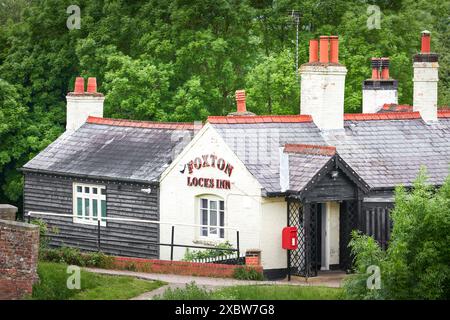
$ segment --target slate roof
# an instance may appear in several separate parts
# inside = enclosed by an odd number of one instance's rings
[[[172,160],[172,151],[179,150],[193,137],[193,125],[188,124],[143,122],[124,120],[103,119],[90,117],[87,122],[74,132],[66,132],[62,135],[23,167],[25,171],[34,171],[65,174],[79,176],[123,180],[148,183],[158,181],[160,175]]]
[[[347,163],[354,170],[373,188],[384,188],[391,187],[401,184],[407,186],[411,186],[416,177],[421,166],[426,166],[429,178],[428,182],[437,185],[442,184],[449,173],[450,163],[450,118],[441,118],[437,124],[425,124],[423,119],[367,121],[345,121],[345,134],[330,134],[325,137],[328,144],[336,146],[338,153]]]
[[[439,121],[433,124],[426,124],[417,112],[407,112],[364,114],[345,114],[344,130],[321,132],[312,121],[311,116],[267,116],[211,117],[207,119],[261,184],[267,193],[280,193],[280,153],[287,144],[299,145],[334,146],[338,155],[372,188],[392,188],[399,184],[411,186],[422,164],[427,167],[429,182],[440,186],[449,173],[450,161],[450,111],[438,111]],[[25,170],[98,178],[104,178],[142,182],[155,182],[172,160],[172,150],[182,150],[181,141],[189,142],[193,134],[193,125],[184,123],[160,123],[94,118],[90,117],[87,122],[75,132],[66,132],[33,159],[24,166]],[[300,190],[310,178],[328,161],[332,154],[293,153],[290,157],[290,190]]]
[[[328,154],[310,153],[296,152],[294,153],[289,153],[289,190],[299,191],[303,190],[306,186],[311,180],[331,159],[335,155]]]
[[[264,118],[258,123],[212,123],[213,127],[216,129],[225,141],[261,184],[264,188],[266,192],[280,192],[280,147],[284,147],[285,144],[305,144],[326,145],[325,141],[321,135],[320,131],[312,121],[297,121],[299,118],[293,117],[292,122],[283,122],[284,118],[278,122],[265,122],[265,118],[260,116],[257,118]]]
[[[264,119],[257,119],[257,123],[243,122],[235,124],[213,118],[212,126],[221,134],[225,141],[243,162],[268,193],[276,193],[281,191],[280,182],[280,149],[287,144],[310,144],[326,146],[335,146],[338,154],[371,188],[392,188],[399,184],[411,186],[421,166],[426,166],[430,184],[441,185],[449,173],[450,163],[450,112],[440,111],[438,123],[426,124],[417,112],[345,115],[344,130],[322,133],[311,121],[266,123]],[[293,183],[300,189],[305,180],[315,172],[322,163],[326,163],[326,159],[315,156],[296,155],[290,159]],[[305,172],[294,172],[304,167]]]

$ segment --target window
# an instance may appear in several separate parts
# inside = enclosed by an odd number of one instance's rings
[[[98,219],[101,219],[101,225],[104,226],[106,225],[106,204],[106,188],[103,186],[96,185],[74,184],[74,194],[73,198],[74,222],[78,223],[97,224]]]
[[[224,238],[224,229],[219,227],[224,227],[224,201],[215,199],[200,198],[200,224],[202,225],[200,233],[201,237]]]

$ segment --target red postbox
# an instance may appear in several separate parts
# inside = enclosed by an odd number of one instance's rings
[[[298,242],[297,231],[298,231],[297,227],[284,227],[282,231],[282,248],[288,250],[294,250],[298,248]]]

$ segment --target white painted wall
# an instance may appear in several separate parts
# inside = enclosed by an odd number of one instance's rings
[[[414,70],[414,75],[413,110],[420,112],[421,116],[424,121],[437,121],[437,110],[438,88],[438,72],[439,66],[438,62],[414,62],[413,66]]]
[[[345,78],[347,71],[346,66],[325,65],[312,65],[306,64],[301,66],[300,70],[301,76],[301,114],[307,114],[311,115],[315,124],[322,130],[339,129],[343,129]]]
[[[284,198],[265,198],[262,203],[261,239],[262,263],[265,269],[276,269],[287,268],[287,254],[286,250],[282,249],[282,229],[287,226],[287,203]]]
[[[325,202],[322,208],[322,246],[321,250],[322,254],[321,270],[329,270],[329,265],[339,264],[339,233],[340,221],[339,217],[340,213],[340,206],[338,202]]]
[[[398,94],[396,88],[391,90],[363,90],[363,113],[376,113],[382,108],[384,104],[398,104]]]
[[[69,131],[74,131],[86,122],[88,116],[103,117],[103,110],[104,96],[81,95],[75,96],[68,95],[66,97],[67,103],[66,130]]]
[[[171,223],[198,224],[200,216],[198,204],[198,197],[207,194],[222,198],[225,202],[225,226],[238,228],[240,232],[240,246],[242,254],[247,249],[261,248],[261,238],[264,233],[262,229],[262,208],[261,186],[226,144],[215,130],[207,123],[163,174],[160,183],[160,221],[170,221]],[[233,172],[230,179],[232,184],[230,190],[225,190],[196,187],[188,187],[186,183],[187,177],[187,169],[184,174],[180,173],[180,164],[183,165],[196,157],[212,153],[223,158],[234,166]],[[200,236],[200,228],[192,227],[185,227],[175,226],[175,243],[191,245],[195,244],[204,245],[204,240]],[[225,179],[229,179],[225,173],[211,167],[207,167],[196,171],[190,176]],[[170,243],[171,231],[171,226],[162,224],[160,231],[160,243]],[[225,240],[229,240],[235,247],[236,243],[236,233],[230,230],[225,232]],[[181,260],[185,253],[185,248],[175,248],[174,253],[174,260]],[[170,247],[161,247],[160,259],[170,259]],[[208,243],[219,243],[219,239]]]
[[[340,211],[340,206],[338,202],[327,202],[327,208],[329,219],[329,228],[330,250],[330,255],[329,262],[331,265],[335,264],[339,264],[339,229],[340,223],[339,219]]]

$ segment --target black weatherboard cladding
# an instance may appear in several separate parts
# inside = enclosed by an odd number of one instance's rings
[[[24,206],[25,214],[29,211],[37,211],[64,214],[72,214],[73,209],[73,182],[92,184],[97,184],[105,186],[107,191],[107,217],[130,218],[149,220],[159,220],[158,194],[160,189],[152,185],[150,194],[141,192],[141,189],[150,188],[149,184],[135,184],[119,183],[112,181],[104,181],[74,178],[67,176],[48,175],[32,173],[25,173],[25,189]],[[106,227],[101,227],[101,249],[106,253],[115,255],[154,258],[159,258],[159,247],[153,244],[136,244],[132,241],[141,241],[149,243],[157,243],[159,239],[159,225],[134,222],[116,222],[108,221]],[[44,216],[41,218],[48,223],[49,229],[55,226],[58,230],[58,235],[63,239],[52,239],[51,246],[75,246],[84,250],[98,250],[96,241],[75,240],[71,237],[97,237],[97,226],[73,223],[72,217],[52,217]],[[125,242],[116,242],[112,240],[122,240]]]

